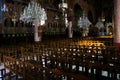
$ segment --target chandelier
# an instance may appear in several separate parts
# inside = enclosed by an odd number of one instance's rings
[[[88,18],[85,14],[85,12],[83,12],[83,15],[79,18],[78,23],[79,28],[84,28],[88,27],[91,23],[88,19]]]
[[[62,0],[62,2],[63,3],[59,4],[59,8],[62,8],[64,12],[65,8],[69,8],[68,7],[67,3],[64,2],[64,0]]]
[[[4,2],[2,9],[1,7],[1,11],[6,12],[8,12],[8,9],[5,3]]]
[[[20,15],[20,20],[24,22],[25,23],[27,23],[32,22],[34,26],[34,20],[38,20],[39,21],[39,25],[43,25],[43,22],[44,24],[46,19],[47,21],[47,16],[44,8],[41,7],[40,4],[38,4],[35,0],[31,0],[29,4],[27,4],[29,5],[25,7],[23,11]]]
[[[68,22],[66,10],[68,8],[68,4],[63,0],[61,1],[63,2],[59,4],[58,7],[62,9],[63,17],[65,18],[63,18],[65,21],[66,28],[68,26]]]

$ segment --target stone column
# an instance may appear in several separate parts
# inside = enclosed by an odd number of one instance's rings
[[[74,19],[73,14],[73,10],[71,9],[69,9],[67,13],[68,25],[68,36],[69,38],[73,38],[73,27],[74,29],[73,24],[73,17]]]
[[[34,26],[35,24],[34,29],[34,41],[36,42],[40,42],[41,40],[41,36],[39,34],[38,28],[40,27],[39,24],[39,20],[37,19],[35,20],[34,21]]]
[[[69,38],[72,38],[73,36],[73,30],[72,25],[72,21],[69,21],[68,32]]]
[[[114,0],[114,34],[113,32],[114,36],[114,45],[116,45],[120,46],[120,0]]]

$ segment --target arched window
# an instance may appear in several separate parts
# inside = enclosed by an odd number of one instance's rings
[[[91,11],[88,11],[88,19],[91,20],[89,21],[93,23],[93,15]]]
[[[73,30],[77,31],[78,29],[78,25],[77,27],[78,21],[80,16],[82,16],[83,11],[81,7],[77,2],[74,6],[74,17],[75,15],[74,22],[74,26],[77,26],[73,28],[75,29]]]

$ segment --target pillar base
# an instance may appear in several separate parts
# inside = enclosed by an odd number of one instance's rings
[[[113,46],[120,46],[120,43],[113,43]]]

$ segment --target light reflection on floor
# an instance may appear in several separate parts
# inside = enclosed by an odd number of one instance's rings
[[[1,63],[0,66],[0,70],[1,70],[4,69],[4,63]],[[0,72],[0,80],[2,80],[2,79],[1,76],[2,78],[1,71]],[[6,73],[9,73],[9,71],[10,70],[6,69]]]
[[[108,72],[106,71],[102,71],[102,74],[101,75],[105,77],[107,77],[108,76]],[[1,63],[0,66],[0,70],[3,69],[4,69],[4,63]],[[84,68],[81,66],[79,66],[79,71],[84,71]],[[64,76],[63,75],[62,80],[67,80],[67,78],[68,77]],[[119,80],[120,78],[120,74],[117,74],[117,79]],[[74,65],[72,65],[72,69],[75,69],[77,67]],[[0,72],[0,80],[2,80],[2,79],[1,76],[2,78],[1,74],[1,70]],[[9,71],[10,70],[6,69],[6,73],[9,73]],[[96,70],[94,68],[94,74],[96,74]],[[91,69],[89,69],[89,73],[91,73]],[[13,79],[11,80],[15,80],[17,79]]]

